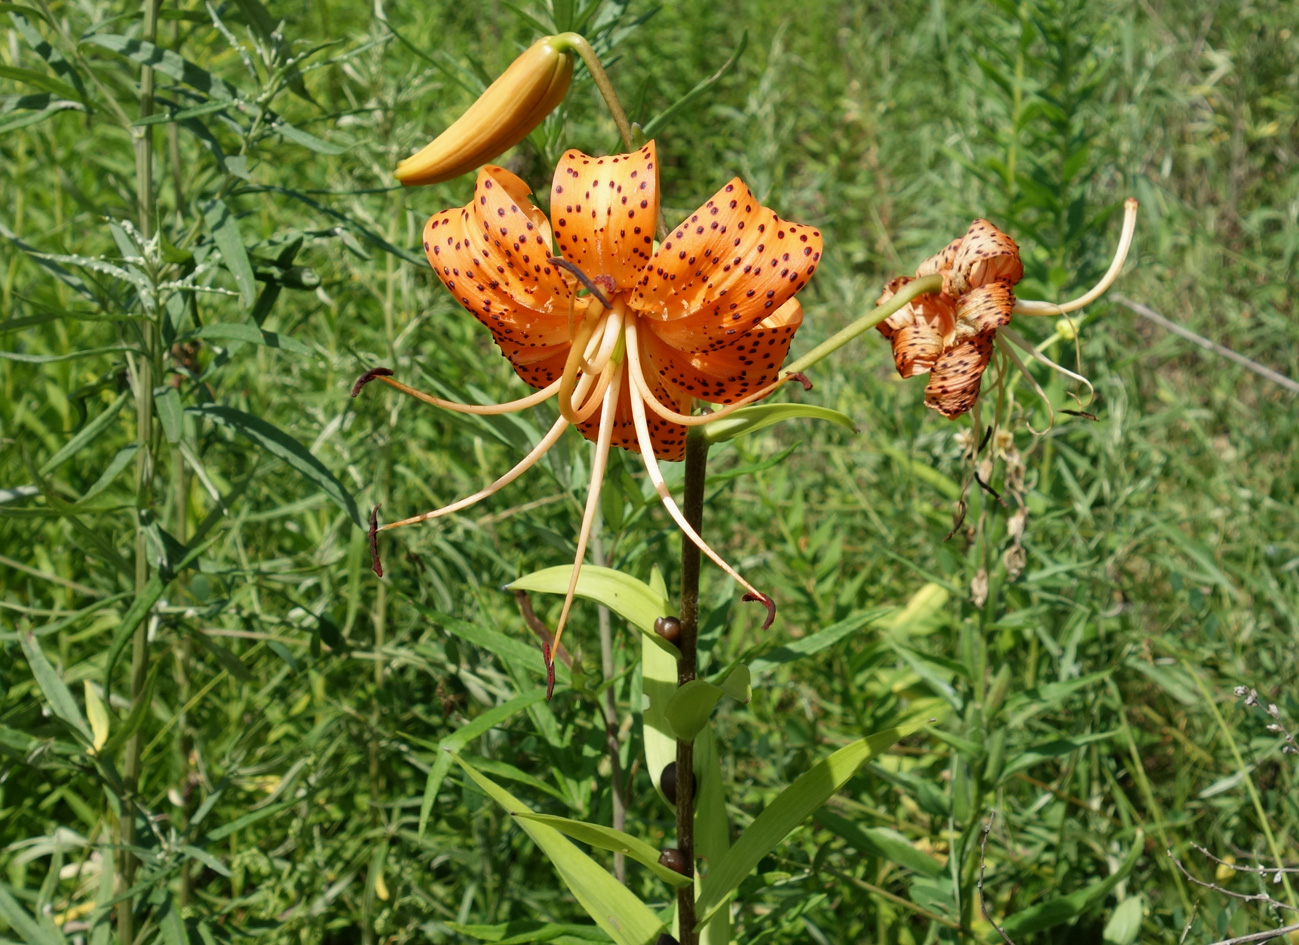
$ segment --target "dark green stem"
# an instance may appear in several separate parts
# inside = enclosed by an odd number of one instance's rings
[[[696,679],[697,666],[699,582],[702,555],[697,545],[683,535],[682,545],[681,598],[678,673],[678,687]],[[677,845],[690,876],[694,877],[694,806],[693,743],[679,739],[677,743],[676,813]],[[705,490],[708,441],[695,433],[697,426],[687,438],[683,511],[685,518],[697,534],[702,534],[703,503]],[[696,945],[695,889],[693,883],[678,889],[679,945]]]

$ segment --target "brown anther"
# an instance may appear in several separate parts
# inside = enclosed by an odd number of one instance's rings
[[[773,599],[769,596],[764,594],[758,594],[746,593],[741,600],[746,601],[760,601],[766,606],[768,613],[767,617],[760,629],[764,630],[768,629],[773,623],[776,613],[776,606]]]
[[[369,520],[368,538],[372,559],[372,570],[379,578],[384,575],[379,555],[377,534],[378,530],[378,514],[382,505],[376,505],[371,510]]]
[[[805,391],[812,391],[813,385],[809,378],[802,372],[790,372],[785,375],[790,379],[797,380],[802,385]]]
[[[1094,414],[1088,412],[1068,409],[1062,409],[1061,412],[1067,414],[1080,417],[1092,421],[1098,421],[1099,418]]]
[[[351,389],[351,397],[357,397],[363,387],[373,380],[378,377],[391,377],[394,373],[392,370],[385,367],[377,367],[369,370],[359,377]]]

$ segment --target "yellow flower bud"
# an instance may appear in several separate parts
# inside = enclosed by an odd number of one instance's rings
[[[557,106],[567,92],[573,74],[573,51],[567,34],[540,39],[518,57],[458,119],[431,143],[398,165],[394,176],[406,186],[415,186],[443,182],[473,170],[493,159],[523,139]]]

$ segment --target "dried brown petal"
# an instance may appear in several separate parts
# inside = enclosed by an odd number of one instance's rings
[[[950,276],[945,281],[945,289],[958,297],[976,287],[985,285],[997,279],[1008,279],[1011,285],[1018,283],[1024,274],[1018,248],[1013,239],[986,220],[975,219],[962,241],[954,259]]]
[[[989,334],[974,337],[947,350],[934,366],[926,389],[925,404],[950,419],[956,418],[972,408],[978,397],[981,378],[991,359],[994,337]]]

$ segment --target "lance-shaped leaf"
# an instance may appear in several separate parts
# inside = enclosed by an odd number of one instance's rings
[[[692,680],[679,687],[669,700],[666,712],[668,722],[679,739],[692,742],[706,724],[716,703],[724,696],[729,696],[739,702],[746,703],[751,699],[750,673],[747,666],[741,665],[734,668],[720,684],[716,685],[700,679]]]
[[[650,945],[663,930],[663,924],[643,902],[553,827],[519,818],[518,814],[531,813],[523,803],[456,756],[455,760],[476,784],[505,810],[516,815],[516,820],[551,861],[563,880],[580,904],[601,928],[619,945]]]
[[[94,743],[91,730],[69,689],[47,658],[33,634],[28,632],[18,634],[19,644],[26,657],[35,680],[54,715],[66,723],[88,743]]]
[[[663,794],[660,779],[665,766],[676,761],[676,736],[667,718],[667,707],[677,687],[677,659],[653,642],[655,634],[642,634],[642,724],[646,763],[655,788],[668,806],[672,807]],[[666,593],[662,576],[656,569],[651,576],[651,589],[660,594],[666,615]]]
[[[664,595],[656,592],[647,584],[614,569],[596,566],[585,566],[579,576],[575,596],[602,604],[634,626],[675,660],[679,655],[677,648],[655,633],[653,629],[656,619],[668,614],[668,604]],[[561,565],[543,569],[519,578],[506,587],[511,590],[522,590],[563,595],[567,593],[572,571],[571,566]]]
[[[543,824],[553,828],[573,839],[591,846],[622,854],[647,867],[665,882],[676,888],[688,885],[691,881],[689,877],[668,868],[659,863],[660,852],[648,843],[619,830],[569,818],[526,812],[515,814],[517,819]]]
[[[923,717],[850,743],[814,766],[798,778],[764,809],[720,862],[715,863],[703,883],[703,895],[697,903],[696,912],[701,927],[719,909],[723,907],[740,884],[766,855],[845,784],[865,762],[929,722]]]

